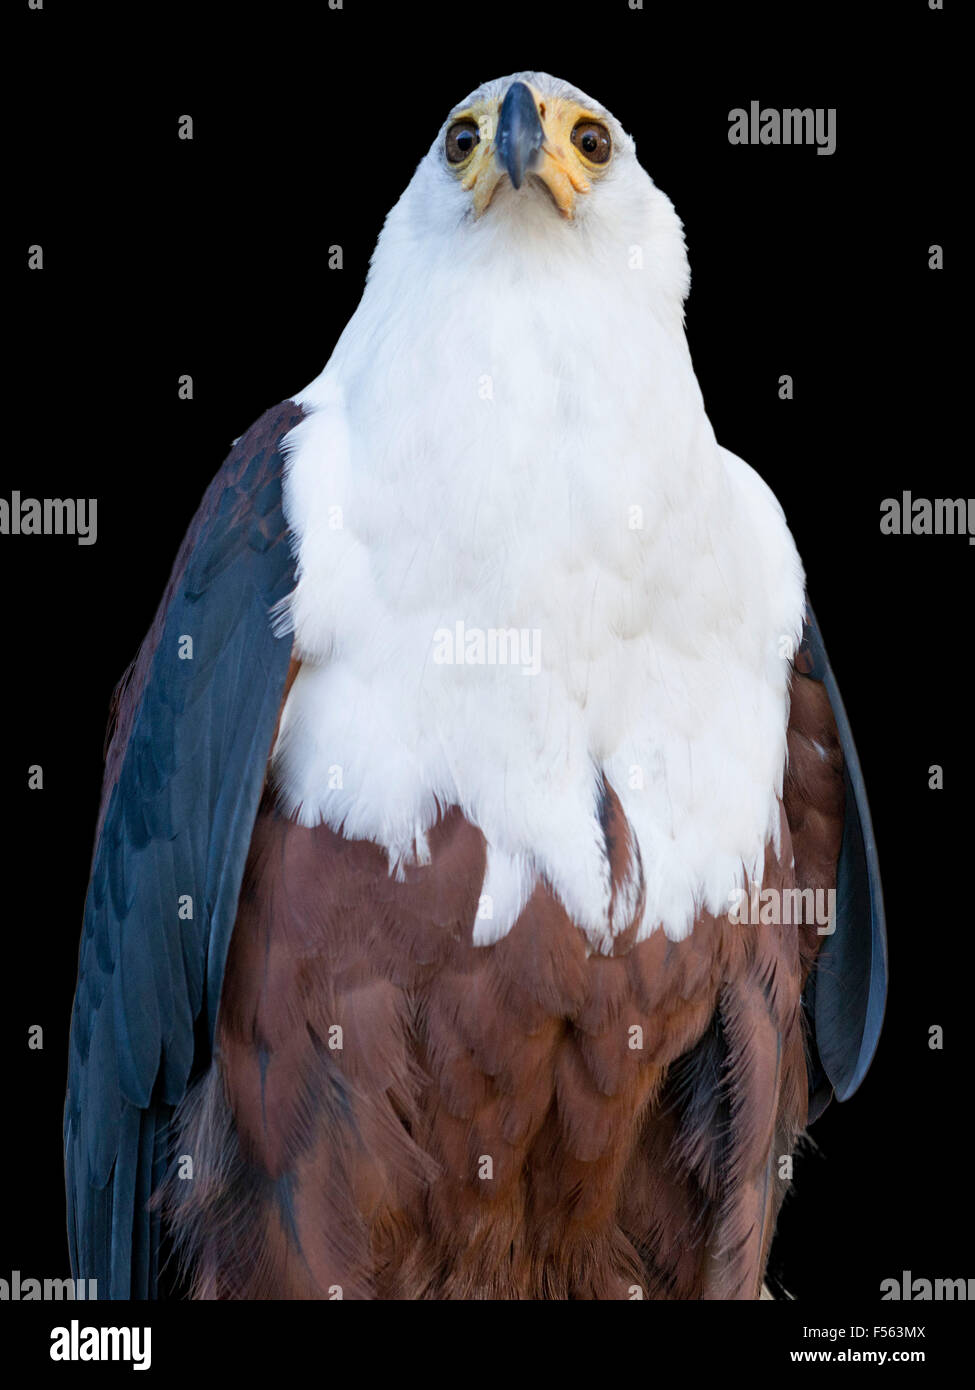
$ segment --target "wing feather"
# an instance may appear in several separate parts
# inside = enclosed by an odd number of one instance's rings
[[[114,696],[98,827],[83,927],[70,1046],[64,1129],[70,1253],[74,1276],[97,1280],[100,1297],[145,1298],[157,1293],[160,1229],[148,1201],[164,1169],[168,1122],[192,1075],[208,1064],[224,968],[245,862],[289,668],[291,642],[273,633],[268,612],[294,585],[294,564],[282,509],[282,438],[303,418],[301,408],[290,401],[268,412],[240,439],[211,485],[190,527],[150,632]],[[192,659],[180,659],[180,642],[193,639]],[[192,898],[192,917],[180,916],[179,902]]]
[[[804,992],[804,1007],[809,1027],[810,1121],[823,1111],[833,1092],[843,1102],[858,1089],[874,1057],[883,1021],[887,984],[887,943],[879,861],[862,771],[848,719],[813,610],[808,604],[803,639],[795,664],[801,677],[820,683],[827,696],[842,755],[845,799],[842,836],[837,867],[835,931],[825,938]]]

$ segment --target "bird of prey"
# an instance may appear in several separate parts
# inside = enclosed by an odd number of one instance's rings
[[[782,509],[758,475],[715,441],[683,333],[689,274],[680,220],[637,160],[633,140],[600,102],[542,72],[525,72],[486,84],[453,109],[381,231],[362,299],[319,377],[242,436],[203,497],[146,640],[115,695],[72,1024],[64,1142],[73,1271],[112,1297],[432,1299],[748,1299],[760,1297],[771,1239],[799,1136],[830,1098],[855,1092],[875,1052],[885,997],[885,937],[874,841],[857,756]]]

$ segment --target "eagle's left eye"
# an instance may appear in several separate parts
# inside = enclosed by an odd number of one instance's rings
[[[611,154],[612,144],[610,133],[606,126],[599,122],[583,119],[576,124],[571,135],[572,142],[581,152],[590,163],[603,164],[607,162]]]
[[[445,150],[447,161],[452,164],[461,163],[471,152],[479,142],[480,137],[478,127],[474,121],[467,119],[462,119],[452,124],[447,132],[445,146]]]

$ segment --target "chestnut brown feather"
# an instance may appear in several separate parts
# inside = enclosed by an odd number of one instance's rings
[[[784,1183],[778,1166],[805,1126],[807,1096],[800,991],[821,943],[815,927],[740,925],[702,911],[686,940],[634,939],[642,905],[642,872],[619,799],[606,783],[601,812],[615,904],[626,880],[640,884],[639,905],[619,931],[612,956],[588,955],[585,937],[542,881],[507,936],[490,946],[474,946],[472,936],[486,864],[485,839],[454,807],[429,832],[430,863],[393,878],[378,846],[286,820],[267,791],[255,829],[223,986],[214,1062],[181,1109],[177,1152],[194,1157],[195,1181],[168,1180],[163,1200],[197,1296],[217,1298],[758,1298]],[[842,759],[829,704],[819,683],[795,674],[778,854],[767,848],[763,888],[832,888],[843,825]]]

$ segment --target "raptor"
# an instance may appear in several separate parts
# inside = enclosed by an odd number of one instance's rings
[[[752,1299],[759,1295],[791,1152],[825,1103],[856,1091],[876,1049],[885,995],[884,925],[875,849],[857,756],[782,509],[758,474],[716,442],[689,356],[682,312],[690,281],[681,224],[610,111],[568,83],[531,71],[488,83],[454,108],[384,224],[361,301],[319,377],[240,437],[201,502],[146,640],[116,694],[80,956],[64,1128],[72,1268],[115,1298],[158,1296],[176,1269],[193,1297],[232,1299]],[[731,907],[754,890],[805,899],[836,891],[833,924],[732,920]],[[532,662],[448,659],[443,636],[532,633]]]

